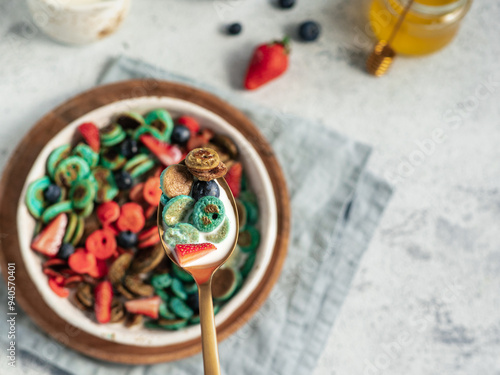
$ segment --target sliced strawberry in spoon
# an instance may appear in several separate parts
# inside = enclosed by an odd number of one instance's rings
[[[217,249],[215,245],[211,243],[202,243],[200,244],[177,244],[175,249],[179,263],[182,267],[188,263],[198,259]]]
[[[154,154],[163,165],[167,166],[178,163],[182,160],[183,154],[179,147],[175,145],[170,145],[166,143],[159,140],[153,136],[148,134],[142,134],[139,139],[142,143]]]

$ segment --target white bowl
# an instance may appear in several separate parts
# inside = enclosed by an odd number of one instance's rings
[[[231,137],[239,147],[241,157],[251,188],[257,195],[260,211],[258,227],[261,233],[261,243],[257,251],[256,261],[242,288],[221,310],[216,317],[216,324],[220,326],[250,296],[263,277],[271,259],[277,235],[277,212],[275,196],[270,178],[260,157],[250,143],[230,124],[219,116],[202,107],[187,101],[166,97],[142,97],[112,103],[92,111],[72,122],[51,139],[39,154],[29,173],[22,192],[17,212],[17,221],[21,253],[29,274],[45,301],[56,314],[76,327],[88,333],[110,341],[125,344],[141,346],[161,346],[177,344],[197,338],[201,335],[200,326],[191,326],[179,331],[162,331],[150,330],[140,327],[127,328],[122,324],[97,324],[92,317],[73,306],[68,299],[58,297],[49,287],[47,277],[42,271],[42,258],[29,247],[35,225],[35,221],[28,212],[24,199],[28,184],[45,174],[46,161],[51,151],[58,146],[69,143],[78,125],[84,122],[93,122],[100,127],[107,125],[112,117],[119,113],[133,110],[141,113],[157,108],[165,108],[175,117],[182,115],[189,115],[198,119],[202,126]]]

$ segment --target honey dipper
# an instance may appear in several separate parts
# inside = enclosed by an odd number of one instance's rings
[[[366,67],[369,74],[379,77],[386,73],[392,63],[396,53],[390,45],[393,41],[403,22],[414,1],[415,0],[409,0],[399,17],[387,41],[381,40],[377,43],[367,60]]]

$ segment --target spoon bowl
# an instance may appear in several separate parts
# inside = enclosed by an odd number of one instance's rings
[[[181,266],[178,261],[176,256],[165,241],[164,238],[163,219],[162,215],[164,206],[160,203],[158,207],[157,218],[157,222],[159,234],[162,246],[167,255],[173,263],[187,272],[193,277],[198,287],[200,312],[199,311],[202,336],[202,345],[205,374],[210,375],[220,375],[220,368],[217,341],[215,326],[211,285],[212,287],[212,278],[215,273],[228,259],[234,251],[237,245],[239,229],[239,222],[237,206],[233,195],[225,179],[222,177],[215,180],[225,192],[231,204],[231,210],[233,210],[235,217],[236,234],[232,244],[231,250],[227,253],[223,259],[215,263],[201,266]],[[228,210],[229,206],[224,208]]]

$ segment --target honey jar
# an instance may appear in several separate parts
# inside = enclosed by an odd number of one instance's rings
[[[446,46],[456,36],[461,21],[471,6],[472,0],[415,0],[403,21],[400,28],[391,44],[391,46],[396,53],[407,55],[422,55],[435,52]],[[369,13],[370,24],[378,40],[387,40],[408,0],[372,0]]]

